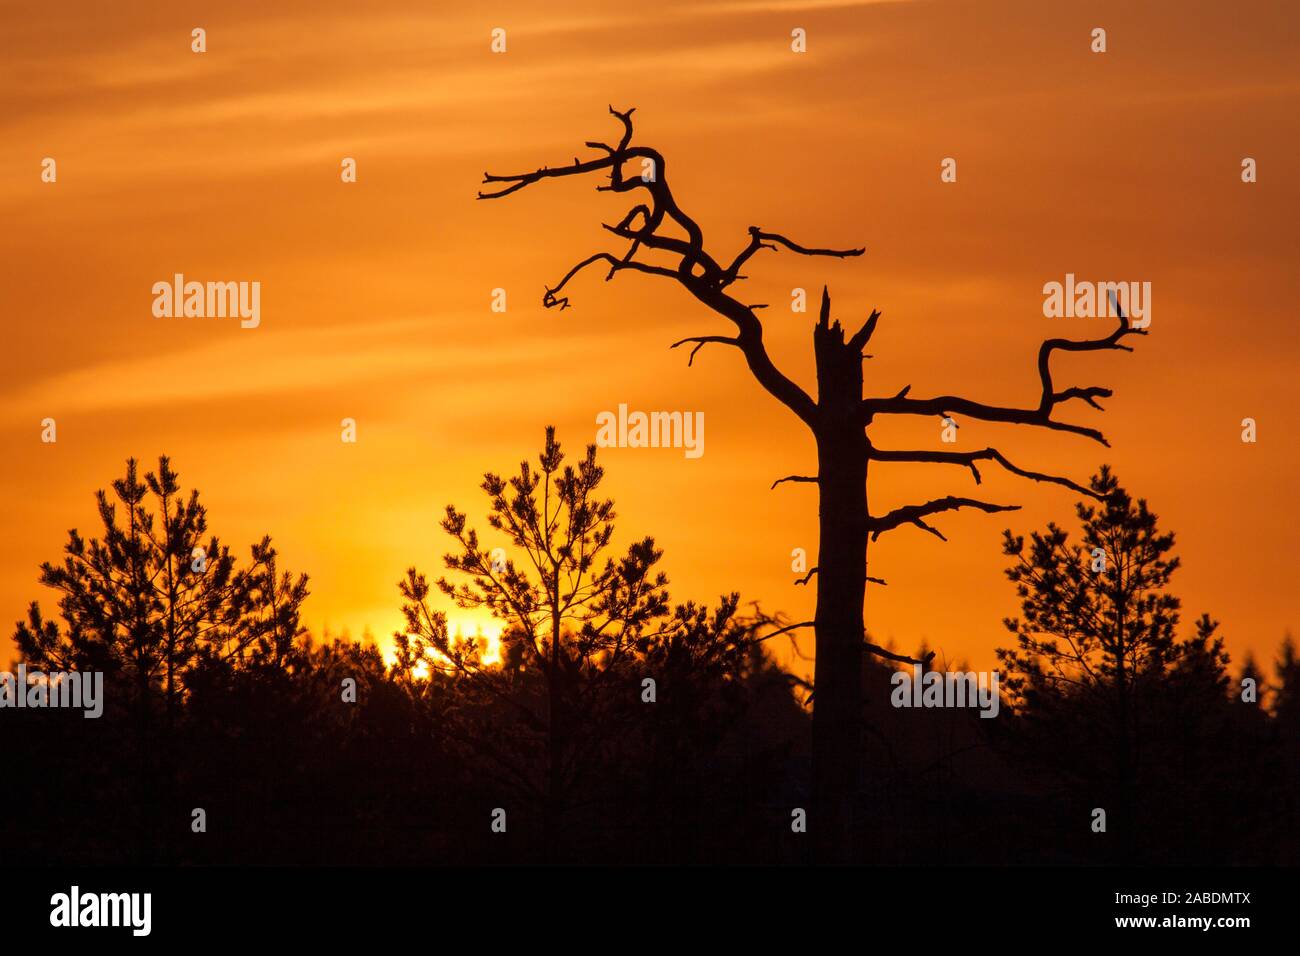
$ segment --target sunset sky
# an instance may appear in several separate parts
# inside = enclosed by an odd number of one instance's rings
[[[590,155],[583,142],[618,138],[606,106],[636,107],[637,141],[663,151],[676,198],[701,224],[715,257],[731,259],[755,224],[811,245],[867,246],[864,258],[836,261],[765,252],[751,262],[742,298],[765,303],[768,348],[784,371],[813,393],[810,314],[789,311],[790,289],[831,287],[834,316],[855,329],[874,306],[883,313],[867,365],[869,394],[960,394],[998,404],[1036,405],[1035,349],[1043,337],[1106,334],[1110,320],[1044,318],[1042,285],[1065,278],[1152,283],[1151,332],[1131,353],[1103,352],[1057,360],[1057,383],[1114,387],[1104,415],[1073,403],[1057,416],[1103,428],[1113,448],[1059,433],[963,421],[957,446],[940,446],[937,420],[901,420],[872,430],[882,447],[999,448],[1018,465],[1086,479],[1104,461],[1177,532],[1185,626],[1203,610],[1222,620],[1229,653],[1269,659],[1297,616],[1293,607],[1300,229],[1300,44],[1294,3],[988,3],[737,0],[667,3],[310,3],[5,4],[0,10],[0,285],[6,328],[1,391],[0,666],[10,658],[12,626],[34,597],[53,610],[53,594],[36,583],[40,561],[58,559],[70,527],[95,532],[94,491],[120,475],[128,455],[152,466],[163,452],[207,504],[211,528],[238,551],[270,532],[285,566],[311,575],[306,621],[314,633],[371,632],[385,644],[402,619],[396,583],[410,564],[437,575],[447,543],[436,522],[452,502],[485,527],[481,475],[534,457],[551,422],[573,456],[595,437],[597,413],[619,408],[705,412],[705,455],[694,460],[673,449],[602,450],[622,543],[653,533],[678,599],[710,600],[730,589],[801,621],[812,617],[813,591],[793,584],[791,549],[816,550],[816,492],[771,481],[815,467],[806,431],[755,383],[734,350],[704,348],[690,368],[672,340],[732,330],[667,281],[592,271],[570,285],[571,310],[543,310],[541,291],[586,255],[623,246],[602,229],[632,203],[594,190],[598,178],[552,181],[491,204],[474,200],[483,172],[516,172]],[[1073,519],[1073,494],[1005,476],[988,467],[981,497],[1026,506],[1010,515],[941,515],[947,545],[913,528],[892,532],[873,547],[867,618],[875,640],[911,651],[924,640],[949,660],[990,668],[1016,600],[1004,574],[999,533]],[[154,318],[151,285],[173,277],[261,282],[261,327],[241,330],[236,319]],[[930,465],[874,465],[873,509],[976,490],[965,469]],[[357,420],[358,443],[340,442],[340,419]],[[1258,444],[1240,441],[1242,418],[1258,420]],[[944,157],[957,159],[958,182],[939,182]],[[1090,52],[1092,28],[1107,29],[1107,53]],[[358,182],[340,182],[342,158],[356,158]],[[57,419],[58,443],[40,442],[44,417]],[[1241,182],[1242,158],[1258,161],[1258,183]],[[207,30],[207,53],[190,52],[193,28]],[[807,53],[790,51],[792,29],[807,30]],[[494,27],[506,29],[507,53],[490,52]],[[57,183],[41,182],[43,158],[57,160]],[[507,290],[508,312],[489,310],[496,287]]]

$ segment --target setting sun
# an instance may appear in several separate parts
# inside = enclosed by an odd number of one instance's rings
[[[483,649],[481,660],[483,664],[493,666],[500,663],[500,636],[502,629],[499,623],[489,619],[486,624],[481,619],[466,615],[448,617],[448,629],[452,646],[466,640],[477,642]],[[381,644],[384,660],[390,667],[398,661],[390,640]],[[412,676],[423,679],[429,676],[430,666],[427,661],[421,661],[412,671]],[[433,659],[446,662],[447,658],[438,651],[431,649],[427,652]]]

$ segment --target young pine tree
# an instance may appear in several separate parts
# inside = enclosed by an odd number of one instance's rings
[[[276,553],[267,536],[251,548],[251,563],[243,568],[215,535],[209,535],[206,511],[194,489],[185,495],[167,457],[160,457],[157,471],[140,476],[135,459],[128,460],[126,474],[96,494],[102,535],[88,539],[75,528],[70,531],[62,562],[43,563],[39,582],[56,591],[59,621],[47,618],[34,600],[26,621],[18,623],[14,637],[23,661],[32,669],[105,671],[108,715],[124,705],[131,715],[138,767],[138,805],[143,834],[157,824],[147,818],[160,805],[167,806],[176,763],[172,748],[186,690],[186,677],[201,667],[237,667],[280,662],[300,632],[299,611],[308,591],[306,575],[277,574]]]
[[[183,676],[203,658],[238,663],[281,659],[298,635],[300,606],[307,595],[307,576],[277,575],[276,554],[268,536],[251,547],[251,563],[243,569],[215,535],[209,536],[206,511],[195,489],[183,495],[177,475],[164,455],[157,469],[140,478],[136,461],[129,459],[125,476],[112,482],[112,499],[105,490],[96,493],[103,536],[88,539],[72,528],[62,563],[46,562],[41,567],[41,583],[59,592],[58,605],[64,628],[43,616],[38,602],[32,602],[27,621],[18,623],[15,639],[24,661],[41,669],[97,668],[132,677],[143,698],[156,690],[170,713],[184,692]]]
[[[593,444],[576,464],[568,464],[551,426],[536,467],[526,460],[509,480],[489,472],[481,485],[490,502],[488,523],[510,547],[494,548],[482,541],[463,513],[448,505],[442,525],[458,548],[443,559],[457,580],[439,579],[436,586],[461,609],[485,609],[503,623],[499,660],[486,660],[483,642],[459,640],[449,633],[445,613],[431,607],[429,580],[412,566],[401,584],[407,633],[395,635],[398,672],[449,681],[459,703],[444,719],[443,729],[493,761],[504,780],[541,807],[549,854],[555,854],[574,791],[585,783],[615,742],[628,709],[619,703],[643,693],[643,675],[676,669],[681,656],[691,657],[701,671],[719,657],[741,668],[745,639],[733,621],[738,598],[729,594],[714,615],[693,605],[671,608],[665,573],[655,570],[662,554],[650,536],[634,542],[622,556],[609,557],[615,517],[613,502],[598,495],[603,475]]]
[[[1004,553],[1015,560],[1006,573],[1015,584],[1023,616],[1004,621],[1017,640],[1016,648],[998,650],[1007,692],[1017,712],[1020,743],[1038,766],[1070,782],[1070,792],[1093,807],[1105,807],[1120,860],[1132,861],[1138,853],[1140,794],[1148,807],[1157,784],[1151,778],[1172,766],[1175,746],[1168,738],[1170,715],[1214,719],[1226,705],[1226,659],[1214,620],[1200,618],[1194,637],[1177,640],[1180,601],[1166,589],[1180,561],[1173,553],[1174,534],[1161,531],[1145,500],[1133,500],[1106,466],[1090,482],[1098,500],[1076,506],[1081,533],[1076,540],[1054,522],[1028,539],[1005,532]]]

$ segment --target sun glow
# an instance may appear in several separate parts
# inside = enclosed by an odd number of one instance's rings
[[[448,618],[448,630],[452,647],[464,642],[476,642],[481,649],[481,660],[484,665],[495,666],[501,663],[500,642],[502,627],[500,622],[493,620],[485,621],[466,618]],[[449,659],[439,651],[428,649],[427,659],[418,663],[412,672],[412,676],[421,679],[429,677],[433,662],[444,663]],[[386,663],[392,666],[397,660],[395,650],[389,649],[384,656]]]

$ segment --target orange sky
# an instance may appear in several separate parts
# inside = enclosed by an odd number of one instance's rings
[[[410,563],[436,573],[446,544],[435,523],[449,501],[482,518],[479,476],[535,454],[548,422],[575,453],[595,435],[595,413],[618,407],[704,411],[706,454],[627,449],[602,452],[623,535],[657,536],[678,599],[735,589],[797,619],[811,618],[812,592],[792,585],[791,548],[816,549],[815,493],[807,486],[768,487],[774,478],[811,469],[811,439],[725,349],[703,350],[690,370],[672,340],[730,329],[666,282],[627,274],[606,285],[596,271],[570,287],[573,310],[543,311],[540,291],[582,257],[612,245],[598,223],[617,221],[627,205],[576,179],[529,189],[503,202],[475,203],[480,175],[569,162],[587,140],[617,136],[606,105],[636,106],[638,139],[667,154],[674,191],[720,259],[743,247],[750,224],[812,244],[868,246],[865,258],[838,262],[767,253],[751,262],[746,301],[766,302],[769,350],[811,392],[810,316],[784,309],[792,287],[831,285],[835,315],[854,328],[874,305],[884,312],[866,371],[871,393],[960,394],[1007,405],[1036,403],[1035,348],[1045,335],[1104,335],[1109,322],[1042,317],[1042,284],[1064,277],[1152,282],[1152,332],[1135,350],[1061,359],[1057,382],[1114,386],[1106,414],[1071,408],[1061,416],[1103,427],[1114,447],[1022,428],[963,423],[958,449],[994,444],[1020,465],[1085,478],[1104,460],[1178,532],[1185,618],[1205,610],[1222,619],[1230,652],[1268,656],[1291,625],[1296,334],[1300,49],[1294,4],[811,2],[448,4],[316,0],[310,3],[6,4],[0,14],[0,255],[6,346],[0,359],[1,620],[13,622],[35,596],[38,562],[59,557],[69,527],[94,528],[93,492],[120,474],[124,458],[170,454],[186,485],[200,488],[215,532],[241,552],[264,531],[274,535],[285,566],[310,573],[309,626],[387,636],[401,621],[396,581]],[[890,583],[868,593],[868,620],[876,639],[990,667],[1015,595],[1001,573],[1000,532],[1072,517],[1071,494],[1006,478],[986,468],[985,498],[1025,504],[1018,514],[942,516],[947,545],[913,528],[890,533],[872,553],[872,572]],[[152,317],[150,286],[179,272],[191,278],[262,282],[262,324]],[[974,489],[962,468],[881,464],[873,470],[876,509]],[[925,418],[873,429],[881,446],[937,446],[938,424]],[[958,183],[939,183],[940,159],[958,159]],[[340,183],[341,157],[358,159],[358,183]],[[1259,444],[1239,441],[1244,416],[1259,420]],[[339,442],[341,418],[358,420],[358,444]],[[1108,29],[1108,53],[1088,51],[1094,26]],[[58,444],[41,444],[39,421],[57,419]],[[508,53],[489,52],[491,28],[507,29]],[[1259,161],[1259,183],[1239,181],[1244,156]],[[58,183],[39,181],[44,156],[58,160]],[[208,53],[191,53],[190,30],[207,29]],[[489,311],[493,288],[508,290],[508,313]],[[807,30],[808,53],[790,52],[792,28]]]

